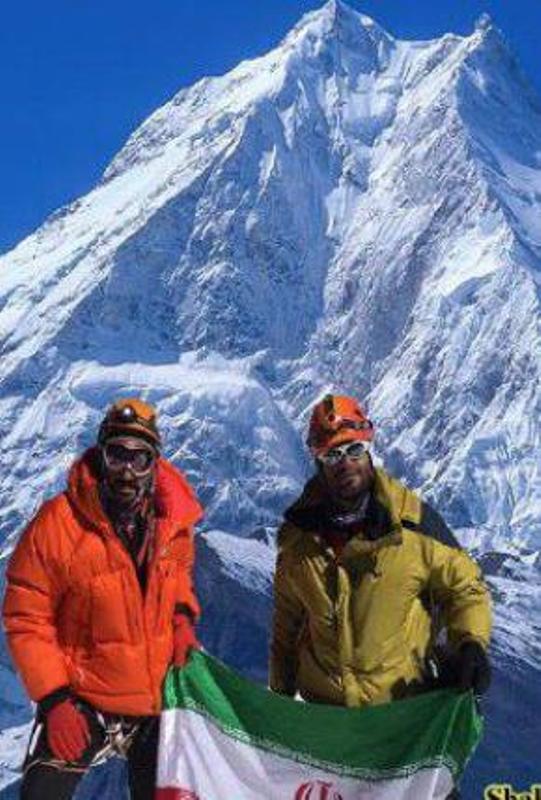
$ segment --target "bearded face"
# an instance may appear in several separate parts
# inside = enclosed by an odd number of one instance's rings
[[[157,455],[155,449],[148,443],[140,438],[132,436],[120,436],[109,439],[102,447],[102,461],[103,477],[112,500],[121,507],[128,508],[136,505],[153,483],[156,465]]]

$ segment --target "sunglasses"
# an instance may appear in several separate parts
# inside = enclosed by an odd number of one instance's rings
[[[318,456],[318,460],[322,463],[328,466],[335,466],[345,458],[349,458],[350,460],[357,461],[361,459],[370,453],[370,448],[368,443],[357,441],[343,444],[343,445],[334,447],[325,453]]]
[[[155,456],[154,452],[147,448],[129,448],[117,443],[111,443],[104,446],[103,451],[104,462],[107,469],[111,471],[120,471],[128,467],[136,476],[142,476],[148,474],[154,465],[155,461]]]

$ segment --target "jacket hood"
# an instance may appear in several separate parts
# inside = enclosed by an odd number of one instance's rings
[[[157,461],[154,500],[157,518],[165,518],[180,527],[192,526],[202,518],[203,510],[196,497],[192,488],[182,472],[161,456]],[[108,530],[110,525],[101,503],[99,493],[99,449],[93,446],[72,464],[68,476],[68,483],[66,492],[69,502],[76,511],[95,527]]]

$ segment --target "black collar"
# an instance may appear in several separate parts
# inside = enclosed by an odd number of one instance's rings
[[[314,504],[304,504],[306,490],[299,499],[287,509],[284,515],[285,520],[301,530],[321,533],[327,530],[332,526],[331,519],[335,511],[327,498],[322,498]],[[363,522],[363,529],[368,540],[376,540],[389,533],[392,528],[392,519],[389,512],[382,503],[377,500],[374,491],[371,491]],[[313,487],[306,486],[308,490]]]

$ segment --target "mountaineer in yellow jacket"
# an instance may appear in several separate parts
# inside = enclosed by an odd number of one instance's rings
[[[370,453],[374,427],[353,398],[329,395],[314,407],[307,441],[318,467],[317,475],[309,481],[298,501],[287,510],[278,538],[274,617],[271,645],[270,684],[274,691],[292,696],[298,691],[306,700],[354,707],[381,703],[411,695],[437,682],[480,693],[488,689],[490,670],[486,652],[491,627],[490,596],[477,566],[462,550],[437,512],[384,470],[374,468]],[[436,639],[447,634],[446,658],[436,667]]]

